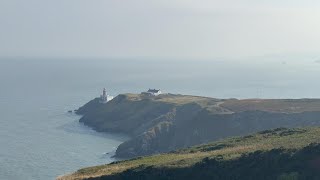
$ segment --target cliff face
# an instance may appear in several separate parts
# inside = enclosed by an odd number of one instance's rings
[[[227,100],[193,96],[173,95],[164,95],[153,97],[131,94],[118,95],[115,99],[105,104],[100,104],[97,99],[91,101],[79,109],[77,113],[83,115],[80,121],[98,131],[117,132],[125,133],[133,137],[119,146],[116,152],[116,156],[126,158],[165,152],[198,144],[206,143],[212,141],[231,136],[245,135],[250,133],[273,128],[282,127],[294,127],[320,125],[320,100],[237,100],[233,99]]]
[[[76,113],[83,115],[80,121],[87,125],[92,127],[98,131],[119,132],[128,134],[132,136],[136,136],[141,134],[150,128],[155,126],[159,122],[166,118],[165,115],[173,109],[174,105],[160,102],[155,102],[148,98],[136,100],[134,99],[130,99],[128,95],[119,95],[112,100],[105,104],[99,103],[98,99],[94,99],[79,109]]]

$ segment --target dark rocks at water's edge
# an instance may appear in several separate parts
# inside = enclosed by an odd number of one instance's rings
[[[75,110],[69,110],[66,112],[71,113],[76,113],[77,115],[77,109]]]
[[[245,135],[263,130],[281,127],[299,127],[320,125],[320,100],[310,100],[306,99],[296,100],[247,100],[225,99],[218,99],[194,96],[174,95],[161,95],[153,97],[134,94],[122,94],[105,104],[100,103],[98,98],[91,101],[82,107],[78,109],[76,113],[82,115],[80,121],[98,131],[106,132],[124,133],[132,137],[131,139],[121,144],[116,151],[116,157],[129,158],[165,152],[217,140],[231,136],[236,136]]]

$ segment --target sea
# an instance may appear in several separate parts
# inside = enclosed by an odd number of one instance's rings
[[[67,112],[78,108],[102,93],[102,89],[106,88],[109,94],[115,96],[122,93],[139,93],[150,88],[161,89],[164,93],[187,94],[220,98],[320,98],[320,62],[314,59],[301,59],[293,60],[280,58],[259,60],[228,60],[224,59],[186,60],[156,59],[141,58],[125,59],[55,58],[0,58],[0,180],[45,180],[55,179],[57,176],[73,172],[80,168],[108,163],[118,160],[112,158],[118,145],[127,140],[128,136],[121,134],[99,133],[79,123],[80,116]]]

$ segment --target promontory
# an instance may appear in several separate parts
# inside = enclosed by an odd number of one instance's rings
[[[163,94],[156,96],[152,96],[141,94],[120,94],[107,103],[100,103],[98,98],[92,100],[77,110],[77,114],[83,115],[80,121],[98,131],[103,132],[125,133],[131,137],[131,139],[121,144],[116,151],[116,157],[129,158],[167,152],[182,148],[206,143],[223,139],[232,136],[246,135],[260,131],[274,128],[283,127],[289,128],[320,125],[320,99],[221,99],[188,95],[170,94]]]

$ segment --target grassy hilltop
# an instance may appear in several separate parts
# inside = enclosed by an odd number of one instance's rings
[[[280,128],[269,130],[246,136],[229,138],[221,141],[192,147],[164,154],[136,158],[131,160],[122,161],[104,165],[82,169],[74,173],[60,178],[60,180],[83,179],[98,179],[113,180],[128,179],[133,180],[137,179],[141,180],[146,179],[162,180],[169,179],[199,179],[204,180],[208,179],[231,180],[289,180],[308,179],[312,180],[320,179],[320,141],[320,128],[317,127],[313,128],[300,128],[292,129]]]
[[[320,125],[320,100],[316,99],[300,99],[294,100],[286,99],[280,100],[248,99],[244,100],[230,99],[220,99],[205,97],[184,95],[166,94],[160,95],[155,97],[138,94],[121,94],[108,103],[104,104],[99,103],[99,99],[94,99],[79,109],[78,113],[83,115],[80,121],[98,131],[108,132],[124,133],[132,137],[131,139],[121,144],[116,151],[116,157],[129,158],[166,152],[199,144],[206,143],[232,136],[238,136],[279,127],[298,127],[316,125]]]

